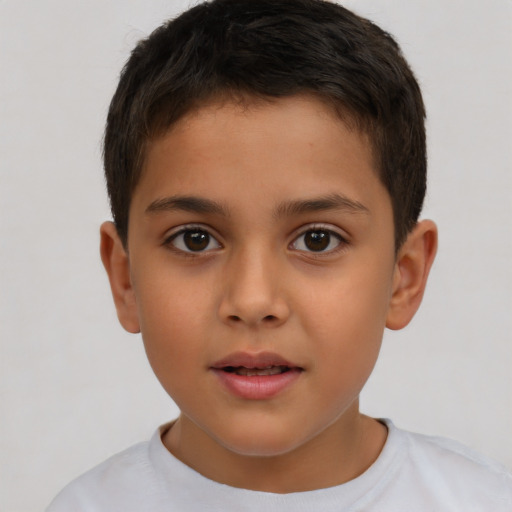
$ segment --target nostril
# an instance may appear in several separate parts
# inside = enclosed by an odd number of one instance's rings
[[[276,321],[277,321],[277,317],[274,315],[266,315],[260,320],[264,323],[272,323]],[[228,318],[230,322],[238,323],[243,321],[242,317],[241,317],[237,315],[230,315]]]

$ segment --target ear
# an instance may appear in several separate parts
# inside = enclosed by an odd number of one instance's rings
[[[385,326],[394,330],[404,328],[410,321],[418,309],[423,297],[429,272],[435,257],[437,249],[437,227],[431,220],[423,220],[415,226],[400,249],[396,259],[393,281],[393,290]]]
[[[102,261],[108,276],[114,301],[116,307],[118,318],[124,329],[131,333],[136,333],[140,332],[137,307],[135,295],[131,280],[129,260],[128,255],[121,241],[114,224],[111,222],[105,222],[101,225],[100,232],[100,252]]]

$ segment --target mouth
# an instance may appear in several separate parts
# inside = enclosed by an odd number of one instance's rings
[[[251,367],[239,366],[227,366],[219,369],[225,372],[247,377],[264,376],[269,376],[278,375],[290,371],[291,369],[289,366],[281,365],[276,366],[270,365],[264,368]]]
[[[216,362],[212,365],[212,369],[215,370],[246,377],[279,375],[294,370],[303,371],[301,367],[288,361],[276,353],[264,352],[253,354],[245,352],[236,352],[223,359]]]
[[[255,401],[272,399],[294,386],[301,378],[304,368],[288,361],[277,354],[268,352],[253,354],[246,352],[236,352],[213,364],[210,368],[217,377],[225,390],[232,395],[242,399]]]

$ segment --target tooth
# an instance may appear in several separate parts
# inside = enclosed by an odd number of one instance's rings
[[[285,372],[287,368],[280,366],[269,366],[260,369],[258,368],[248,368],[242,367],[236,368],[235,373],[242,376],[249,376],[247,377],[256,376],[267,376],[276,375]]]

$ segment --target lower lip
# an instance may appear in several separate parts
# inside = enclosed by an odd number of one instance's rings
[[[293,384],[299,377],[302,371],[298,369],[291,369],[286,372],[280,374],[263,376],[245,376],[227,372],[217,369],[212,369],[230,393],[241,398],[252,400],[263,400],[272,398],[282,392]]]

